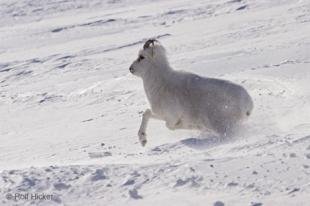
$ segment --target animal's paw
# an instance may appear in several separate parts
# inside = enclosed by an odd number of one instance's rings
[[[146,135],[147,134],[143,131],[140,131],[138,132],[139,140],[142,146],[145,146],[147,142]]]
[[[144,140],[140,140],[141,145],[144,147],[146,145],[147,141],[145,138]]]

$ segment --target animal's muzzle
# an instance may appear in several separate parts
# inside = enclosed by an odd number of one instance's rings
[[[131,66],[130,65],[129,71],[132,73],[134,73],[134,68]]]

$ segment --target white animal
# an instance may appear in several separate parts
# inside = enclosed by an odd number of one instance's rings
[[[177,71],[171,68],[167,59],[164,47],[156,39],[149,39],[144,45],[142,50],[140,50],[138,58],[133,62],[129,69],[131,73],[142,78],[146,95],[151,107],[144,112],[141,125],[138,134],[140,142],[143,146],[147,143],[146,134],[146,129],[150,118],[154,118],[166,121],[166,125],[170,130],[181,129],[211,130],[221,135],[225,136],[231,132],[234,127],[244,119],[250,115],[253,108],[253,103],[251,98],[247,92],[243,87],[228,81],[224,80],[203,77],[190,73],[182,71]]]

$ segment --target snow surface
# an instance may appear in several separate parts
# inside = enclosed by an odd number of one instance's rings
[[[293,206],[310,205],[310,4],[310,0],[172,0],[168,1],[160,0],[88,0],[0,0],[0,173],[0,205],[176,205],[180,206],[195,205],[229,206],[233,205],[266,206],[281,205]],[[129,74],[128,69],[146,38],[157,37],[167,49],[172,67],[206,76],[227,79],[243,85],[254,99],[255,108],[249,120],[235,136],[225,141],[220,141],[207,134],[190,131],[169,131],[161,121],[152,120],[148,127],[148,145],[144,148],[139,145],[137,134],[141,119],[141,112],[148,108],[141,80]],[[43,194],[52,195],[52,199],[34,200],[18,198],[8,199],[7,194]]]

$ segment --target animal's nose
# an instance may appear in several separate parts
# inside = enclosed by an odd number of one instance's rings
[[[134,71],[134,70],[132,66],[130,66],[129,70],[132,74]]]

